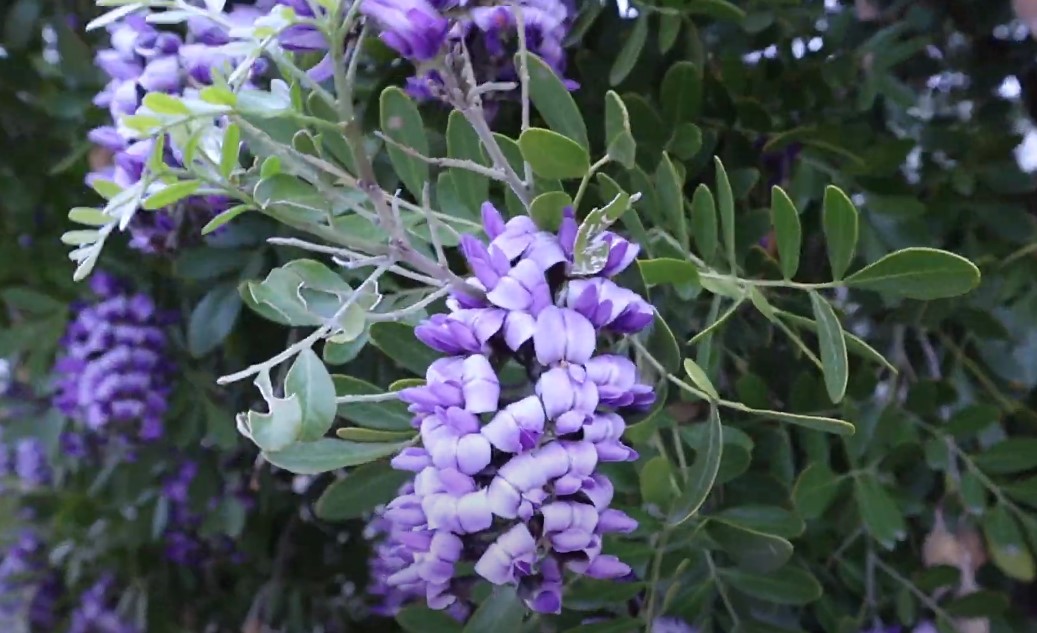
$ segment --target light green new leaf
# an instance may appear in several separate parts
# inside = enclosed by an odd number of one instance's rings
[[[691,202],[691,224],[694,240],[704,261],[712,264],[715,260],[719,240],[718,233],[717,213],[713,194],[705,184],[700,184],[696,189]]]
[[[832,433],[840,435],[851,435],[855,434],[855,428],[851,423],[838,419],[821,416],[794,413],[747,407],[743,411],[750,413],[792,424],[813,430]]]
[[[684,360],[684,367],[685,371],[695,386],[704,392],[714,401],[719,400],[719,394],[706,373],[693,359],[688,358]]]
[[[679,244],[684,248],[688,248],[689,240],[687,225],[684,212],[683,185],[673,163],[667,154],[663,153],[655,174],[655,187],[662,213]]]
[[[573,97],[553,68],[536,55],[527,52],[527,64],[529,75],[529,92],[531,100],[539,113],[551,129],[575,141],[588,151],[590,147],[587,135],[586,125]],[[514,62],[516,68],[520,68],[522,53],[516,53]]]
[[[172,95],[160,92],[152,92],[145,95],[142,100],[143,105],[148,109],[157,114],[168,115],[191,115],[191,109],[182,101],[178,98]]]
[[[958,296],[973,290],[980,282],[980,271],[972,262],[960,256],[946,251],[928,248],[916,247],[901,250],[890,254],[849,276],[843,281],[850,287],[865,289],[913,299],[928,300]]]
[[[609,73],[609,83],[613,86],[620,84],[631,72],[639,59],[647,38],[648,30],[648,19],[647,14],[642,14],[635,22],[622,48],[618,54]]]
[[[522,133],[518,142],[523,158],[529,163],[536,174],[544,178],[557,179],[574,179],[583,177],[589,170],[590,164],[588,151],[574,141],[556,132],[541,128],[530,128]]]
[[[201,187],[201,182],[193,180],[186,180],[167,185],[158,191],[150,195],[142,202],[141,207],[146,210],[156,210],[173,204],[195,193]]]
[[[721,231],[723,236],[724,250],[726,254],[731,272],[736,271],[735,234],[735,222],[734,199],[729,179],[723,164],[719,158],[715,157],[717,202],[717,206],[719,211]]]
[[[608,156],[628,169],[634,168],[636,154],[636,142],[632,134],[628,113],[625,104],[618,94],[611,90],[606,93],[605,108],[605,135]]]
[[[773,186],[772,191],[772,197],[771,210],[776,242],[782,273],[786,279],[792,279],[798,270],[802,245],[802,230],[798,212],[794,204],[785,191],[778,186]]]
[[[538,195],[531,203],[529,213],[541,230],[552,232],[556,232],[563,218],[564,209],[571,206],[573,202],[571,197],[567,193],[559,191],[550,191]]]
[[[240,129],[236,124],[230,122],[225,129],[221,147],[220,172],[223,178],[228,178],[238,165],[240,146],[240,140],[241,136]]]
[[[313,475],[367,463],[396,453],[404,447],[405,443],[382,444],[378,443],[359,443],[330,438],[322,438],[312,442],[298,442],[278,451],[263,453],[265,459],[273,465],[296,474]]]
[[[394,86],[385,89],[380,95],[380,127],[386,136],[404,147],[408,147],[425,156],[429,156],[429,145],[422,117],[415,104],[405,92]],[[429,168],[427,163],[408,154],[400,148],[389,144],[387,150],[391,161],[404,185],[417,199],[421,199],[424,184],[429,181]]]
[[[834,280],[841,280],[853,258],[858,238],[858,213],[855,206],[843,191],[833,186],[828,186],[825,191],[823,205],[823,226],[831,269]]]
[[[669,524],[676,525],[684,522],[699,510],[711,491],[717,476],[723,452],[723,430],[716,405],[710,407],[710,414],[706,423],[703,450],[699,451],[695,461],[688,470],[685,487],[669,517]]]
[[[245,204],[241,204],[233,207],[221,213],[208,222],[201,230],[201,235],[207,235],[226,224],[243,213],[252,209],[251,205]]]
[[[323,437],[332,426],[336,415],[336,389],[331,377],[321,360],[312,349],[304,349],[296,358],[285,378],[285,394],[297,396],[302,410],[302,427],[298,438],[303,441],[312,441]]]
[[[827,391],[832,402],[837,403],[841,401],[845,393],[848,382],[848,360],[846,344],[841,326],[832,306],[819,294],[815,291],[810,291],[810,295],[814,317],[818,325],[818,335],[820,351],[820,356]]]
[[[664,284],[683,284],[688,283],[697,285],[699,281],[698,269],[689,261],[672,258],[659,258],[648,260],[637,260],[637,264],[646,285],[650,286]]]

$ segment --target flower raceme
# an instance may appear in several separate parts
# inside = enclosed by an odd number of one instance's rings
[[[448,355],[429,366],[425,385],[400,391],[420,432],[421,446],[406,449],[392,460],[395,468],[416,473],[414,479],[377,519],[380,532],[390,537],[379,549],[374,567],[387,577],[375,580],[389,609],[397,607],[404,597],[423,595],[431,608],[467,609],[464,597],[473,578],[457,578],[455,566],[462,561],[472,562],[477,575],[497,585],[515,585],[530,609],[553,614],[561,610],[563,571],[604,579],[626,576],[631,569],[617,558],[603,553],[603,536],[634,531],[637,521],[610,506],[614,488],[598,464],[636,460],[637,454],[622,442],[626,413],[648,409],[655,398],[651,387],[638,382],[636,366],[625,356],[600,353],[599,345],[605,334],[623,335],[639,331],[650,322],[654,310],[641,298],[608,279],[633,262],[638,247],[611,233],[603,236],[615,256],[598,278],[576,278],[569,275],[576,224],[570,211],[557,234],[541,231],[528,216],[505,221],[489,202],[482,209],[488,245],[466,235],[461,246],[472,271],[471,284],[485,291],[485,300],[458,293],[449,300],[450,313],[432,316],[416,328],[416,336],[431,348]]]

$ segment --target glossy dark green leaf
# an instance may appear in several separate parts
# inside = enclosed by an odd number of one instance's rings
[[[802,245],[802,231],[798,212],[789,196],[779,186],[773,186],[772,191],[771,211],[782,274],[787,279],[792,279],[798,270]]]
[[[302,411],[302,427],[299,438],[303,441],[312,441],[324,436],[333,424],[336,413],[336,389],[331,377],[321,360],[312,349],[304,349],[296,358],[285,378],[285,395],[294,395],[298,398]]]
[[[234,284],[222,283],[209,290],[192,312],[188,325],[187,335],[188,349],[194,358],[200,357],[212,351],[224,341],[234,328],[242,306],[242,301]]]
[[[381,444],[377,443],[359,443],[330,438],[324,438],[311,442],[297,442],[280,451],[262,453],[267,461],[276,466],[296,474],[313,475],[367,463],[396,453],[406,445],[402,443]]]
[[[699,279],[698,269],[689,261],[670,258],[660,258],[647,260],[638,260],[637,263],[646,285],[651,286],[655,285],[684,283],[699,284]]]
[[[655,189],[658,196],[661,212],[666,219],[668,227],[683,248],[687,248],[689,241],[688,229],[684,211],[683,187],[682,182],[669,156],[664,153],[658,165],[655,175]]]
[[[802,519],[795,513],[782,507],[767,505],[742,505],[724,509],[723,511],[711,516],[717,520],[760,532],[791,538],[801,535],[805,529],[805,525]]]
[[[823,209],[823,227],[833,279],[837,280],[842,279],[853,258],[858,238],[858,213],[855,206],[843,191],[836,187],[830,186],[825,189]]]
[[[633,168],[636,155],[636,143],[631,131],[629,116],[625,104],[616,92],[610,90],[606,93],[605,104],[605,129],[606,149],[608,156],[628,169]]]
[[[424,376],[426,370],[431,363],[439,357],[437,353],[426,346],[415,337],[413,327],[402,323],[392,322],[376,322],[370,326],[370,336],[374,345],[404,368],[420,376]]]
[[[818,600],[822,595],[822,588],[814,576],[802,569],[792,566],[788,566],[775,572],[763,574],[735,569],[719,569],[720,578],[742,593],[773,603],[787,605],[806,605]]]
[[[590,165],[588,152],[576,142],[556,132],[541,128],[530,128],[522,133],[518,142],[523,157],[539,177],[554,179],[570,179],[581,178],[589,171]]]
[[[660,90],[660,100],[664,114],[672,124],[695,120],[701,112],[703,92],[701,72],[696,65],[688,61],[681,61],[672,65],[663,78]],[[666,18],[676,22],[680,21],[672,18]]]
[[[811,302],[815,319],[818,325],[818,336],[822,366],[827,391],[830,399],[836,403],[840,402],[845,394],[849,377],[847,348],[842,329],[834,310],[828,302],[815,291],[810,291]]]
[[[392,85],[380,94],[380,126],[383,133],[390,139],[401,145],[412,149],[425,156],[429,156],[429,143],[421,115],[411,98],[402,90]],[[420,201],[425,183],[429,181],[429,165],[420,159],[408,154],[402,149],[388,143],[386,148],[390,159],[400,179],[414,197]]]
[[[905,522],[902,512],[888,491],[872,475],[862,475],[854,478],[854,493],[859,512],[868,530],[875,539],[886,548],[891,550],[895,547],[897,542],[903,540],[907,535]]]
[[[463,629],[464,633],[499,633],[503,631],[518,631],[527,610],[524,604],[517,594],[515,588],[508,586],[497,586],[488,598],[482,602],[468,620]]]
[[[561,223],[565,207],[571,207],[573,202],[571,197],[567,193],[559,191],[549,191],[536,196],[531,203],[529,213],[541,230],[555,232]]]
[[[412,477],[410,473],[393,469],[387,462],[374,462],[359,467],[347,474],[345,478],[337,480],[326,488],[315,504],[315,514],[324,521],[341,521],[361,517],[372,511],[378,506],[389,502],[396,496],[401,486]]]
[[[362,402],[338,404],[338,415],[359,425],[368,428],[389,431],[410,431],[412,415],[408,412],[405,404],[395,399],[382,402]],[[383,390],[365,381],[350,376],[334,375],[332,379],[335,386],[336,395],[340,397],[354,395],[374,395],[385,393]]]
[[[967,259],[946,251],[928,248],[914,247],[894,252],[847,277],[844,282],[850,287],[870,290],[914,299],[929,300],[958,296],[969,292],[980,283],[980,270]]]
[[[804,519],[815,519],[822,515],[834,499],[845,477],[835,474],[825,463],[813,463],[801,472],[792,491],[792,496],[798,512]]]
[[[586,125],[573,97],[553,68],[539,57],[527,51],[527,66],[529,74],[529,92],[532,103],[551,129],[575,141],[588,151],[590,147],[588,142]],[[515,57],[515,67],[520,68],[522,54],[518,53]]]
[[[736,270],[735,236],[736,232],[735,222],[734,199],[733,194],[726,170],[719,158],[714,158],[716,173],[717,206],[719,213],[721,231],[723,236],[723,247],[727,257],[729,267],[732,272]]]
[[[1029,470],[1037,468],[1037,438],[1028,438],[1016,437],[1003,440],[974,456],[973,460],[980,469],[988,473],[997,474],[1006,474]]]
[[[689,467],[682,492],[669,516],[669,524],[676,525],[682,523],[698,512],[708,496],[716,480],[723,452],[723,429],[716,406],[711,406],[705,429],[703,448],[698,454],[694,463]]]
[[[462,625],[441,610],[433,610],[423,605],[413,605],[402,608],[396,615],[396,620],[402,629],[408,633],[461,633]]]
[[[1028,583],[1033,581],[1036,575],[1034,558],[1015,519],[1005,505],[999,504],[986,513],[982,523],[983,531],[992,561],[1003,573],[1011,578]]]
[[[477,134],[460,111],[454,110],[450,113],[447,128],[447,142],[448,154],[451,158],[471,161],[479,165],[488,166],[489,162],[485,157]],[[481,205],[489,199],[489,181],[487,177],[462,168],[450,168],[449,174],[459,200],[473,217],[479,217]]]
[[[740,568],[757,573],[768,573],[778,569],[788,562],[793,552],[793,546],[789,541],[779,536],[768,534],[752,529],[712,519],[708,525],[708,533],[735,561]]]
[[[643,15],[635,21],[630,33],[624,39],[624,44],[615,59],[609,73],[609,83],[613,86],[620,84],[631,72],[639,59],[647,39],[648,29],[648,20],[647,15]]]

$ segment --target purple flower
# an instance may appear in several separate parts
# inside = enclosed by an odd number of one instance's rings
[[[445,43],[450,24],[434,7],[425,0],[363,0],[361,10],[365,15],[375,20],[381,28],[380,38],[389,46],[405,57],[413,61],[426,61],[437,56]]]
[[[110,574],[106,574],[80,596],[80,602],[70,618],[69,633],[140,633],[139,629],[122,616],[116,609],[118,597],[115,591],[115,578]]]
[[[629,575],[630,567],[602,551],[604,534],[628,534],[637,528],[636,520],[611,507],[613,485],[598,469],[600,463],[637,459],[636,453],[622,442],[625,412],[650,407],[655,395],[649,386],[639,383],[635,365],[627,357],[596,353],[602,328],[621,333],[638,331],[655,314],[643,299],[604,278],[628,265],[638,249],[617,236],[606,237],[616,257],[600,276],[589,279],[567,278],[572,229],[567,222],[557,236],[540,230],[525,216],[506,221],[491,204],[481,209],[489,246],[468,235],[460,245],[478,284],[487,290],[488,305],[458,296],[448,302],[449,313],[430,317],[416,329],[416,336],[434,350],[451,355],[431,363],[423,386],[400,391],[420,430],[421,446],[408,447],[392,460],[394,468],[415,473],[414,481],[378,515],[377,524],[394,548],[378,551],[376,589],[395,610],[407,600],[423,597],[431,608],[467,609],[467,581],[456,578],[458,563],[473,563],[476,574],[494,584],[514,584],[530,609],[554,614],[561,610],[565,571],[607,580]],[[524,368],[527,382],[502,389],[497,370],[512,363]]]
[[[23,438],[17,442],[15,449],[14,468],[17,477],[26,485],[30,487],[36,487],[48,484],[51,479],[51,471],[43,444],[40,440],[33,438]]]
[[[96,436],[108,432],[147,441],[161,436],[164,416],[167,409],[173,367],[166,353],[166,337],[162,327],[164,318],[150,298],[143,294],[131,294],[114,278],[102,271],[92,277],[91,286],[97,298],[91,303],[80,308],[64,337],[64,351],[54,366],[60,380],[54,402],[61,411]]]
[[[679,618],[659,616],[653,619],[651,629],[651,633],[697,633],[697,629]]]

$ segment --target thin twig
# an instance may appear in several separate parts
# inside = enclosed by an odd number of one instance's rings
[[[427,181],[423,186],[422,195],[422,208],[425,214],[426,220],[437,261],[442,266],[447,267],[448,264],[442,243],[439,237],[439,223],[432,213],[431,209],[430,192],[430,185]]]
[[[429,157],[414,149],[397,141],[380,131],[376,131],[374,135],[412,157],[432,165],[448,168],[455,168],[464,169],[497,181],[506,182],[506,175],[500,169],[486,167],[468,159],[458,159],[446,157]]]
[[[451,289],[445,287],[437,290],[431,293],[423,299],[408,306],[394,311],[382,313],[372,313],[368,315],[368,320],[373,322],[392,321],[396,321],[413,313],[422,310],[431,304],[447,295]]]

